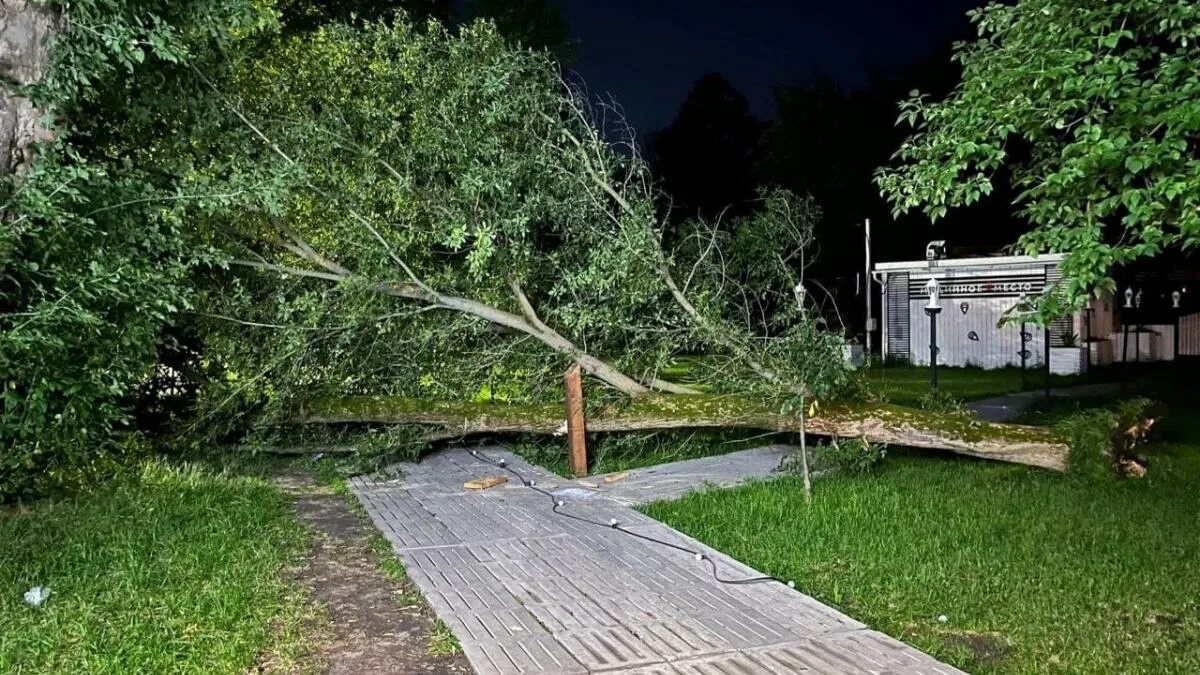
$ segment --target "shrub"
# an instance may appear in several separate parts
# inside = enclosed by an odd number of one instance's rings
[[[817,455],[821,460],[822,465],[828,465],[840,471],[855,474],[863,474],[868,473],[878,468],[886,457],[887,453],[886,445],[870,442],[862,438],[852,438],[850,439],[836,439],[819,449]]]
[[[928,411],[947,414],[962,414],[966,413],[966,408],[962,401],[953,395],[943,390],[937,389],[932,389],[923,395],[919,401],[920,408]]]

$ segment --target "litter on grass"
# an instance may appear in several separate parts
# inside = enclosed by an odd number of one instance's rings
[[[42,586],[34,586],[24,593],[24,600],[26,604],[32,607],[42,607],[48,599],[50,594],[50,589]]]

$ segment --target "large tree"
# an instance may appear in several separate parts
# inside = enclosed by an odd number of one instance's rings
[[[1189,0],[1147,0],[1064,2],[1053,0],[1022,0],[1012,5],[993,3],[970,14],[980,37],[957,46],[955,57],[963,67],[962,83],[944,100],[934,101],[916,92],[901,104],[901,118],[916,130],[896,153],[896,164],[877,173],[877,181],[898,212],[919,208],[935,219],[992,193],[1000,169],[1008,169],[1021,213],[1035,227],[1019,241],[1027,252],[1065,252],[1065,284],[1041,301],[1042,313],[1049,317],[1081,304],[1093,289],[1112,288],[1111,273],[1115,266],[1161,253],[1169,247],[1190,247],[1200,241],[1200,7]]]
[[[650,148],[655,171],[678,216],[714,218],[727,208],[736,214],[745,213],[755,196],[755,166],[759,153],[764,125],[752,114],[748,100],[725,78],[716,73],[703,76],[694,83],[673,122],[652,137]]]
[[[139,156],[130,139],[170,138],[187,145],[186,119],[204,110],[204,97],[186,80],[184,61],[205,59],[276,25],[271,3],[254,0],[140,1],[90,0],[36,4],[12,0],[0,4],[0,30],[3,34],[6,98],[1,131],[6,175],[0,177],[0,381],[0,495],[55,484],[100,462],[114,447],[113,431],[127,420],[130,400],[153,370],[161,331],[190,301],[188,270],[206,255],[186,242],[177,205],[206,194],[182,195],[175,190],[178,177],[189,170],[173,155]]]

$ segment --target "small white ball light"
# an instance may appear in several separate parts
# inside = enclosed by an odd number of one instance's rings
[[[787,586],[792,589],[796,588],[795,587],[795,583],[792,579],[787,582]]]

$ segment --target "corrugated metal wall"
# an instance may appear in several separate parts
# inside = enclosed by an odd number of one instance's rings
[[[1180,328],[1179,343],[1179,356],[1200,356],[1200,313],[1196,313],[1180,317],[1179,324]]]
[[[1044,331],[1039,327],[1028,325],[1023,339],[1020,325],[996,326],[1000,316],[1017,303],[1015,298],[955,298],[942,301],[943,310],[938,318],[939,365],[996,368],[1020,364],[1022,349],[1027,352],[1027,366],[1031,368],[1044,365]],[[912,314],[912,364],[929,365],[930,322],[923,310],[926,300],[913,298],[909,303]]]
[[[906,272],[888,276],[885,301],[886,311],[886,358],[906,360],[910,357],[911,344],[910,337],[909,286],[909,276]]]
[[[1020,300],[1020,294],[1035,295],[1042,293],[1047,283],[1047,265],[970,268],[934,268],[929,273],[920,272],[909,275],[906,307],[909,314],[910,362],[920,365],[929,365],[930,323],[923,309],[929,298],[924,288],[930,277],[938,278],[941,290],[940,304],[943,309],[938,318],[938,364],[949,366],[973,366],[992,368],[1020,365],[1024,352],[1028,368],[1044,366],[1045,330],[1029,324],[1023,332],[1020,323],[999,325],[1001,320]],[[1065,324],[1050,331],[1073,332],[1071,318]],[[889,286],[889,313],[892,299]]]

